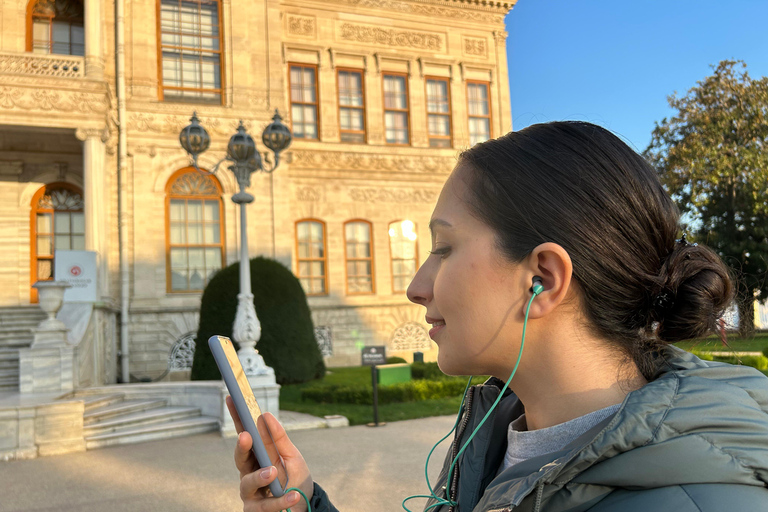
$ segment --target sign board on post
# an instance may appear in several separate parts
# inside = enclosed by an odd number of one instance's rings
[[[369,346],[362,349],[362,366],[373,366],[386,364],[386,346]]]
[[[64,293],[64,302],[97,302],[97,266],[96,251],[64,251],[56,250],[55,255],[55,266],[54,275],[56,281],[63,281],[72,285]]]

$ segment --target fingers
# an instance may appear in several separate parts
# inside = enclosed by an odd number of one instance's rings
[[[242,423],[236,410],[233,400],[231,396],[227,396],[225,401],[230,414],[232,418],[238,433],[243,432],[244,428]]]
[[[253,440],[248,432],[241,432],[238,437],[235,449],[235,463],[240,473],[241,480],[246,475],[253,472],[259,467],[252,451]]]
[[[245,475],[241,480],[240,491],[242,499],[244,503],[244,511],[263,512],[278,512],[295,506],[301,499],[299,493],[292,491],[279,498],[273,498],[268,491],[268,486],[277,476],[277,472],[275,467],[270,467]]]
[[[281,512],[289,509],[293,512],[307,511],[305,503],[297,491],[292,491],[279,498],[269,498],[258,500],[244,500],[244,512]]]

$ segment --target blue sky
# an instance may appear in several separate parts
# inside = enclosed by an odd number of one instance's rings
[[[672,114],[665,98],[674,92],[684,93],[711,72],[711,65],[725,59],[740,59],[746,62],[749,74],[754,77],[768,75],[768,0],[733,0],[729,2],[706,0],[646,0],[641,2],[622,0],[520,0],[505,20],[509,36],[507,40],[513,125],[515,131],[539,122],[568,119],[593,122],[612,130],[641,151],[648,145],[654,122]]]

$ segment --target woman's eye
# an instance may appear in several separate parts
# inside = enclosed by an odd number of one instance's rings
[[[442,248],[437,248],[430,251],[430,254],[433,254],[438,256],[442,258],[446,256],[450,253],[450,247],[440,247]]]

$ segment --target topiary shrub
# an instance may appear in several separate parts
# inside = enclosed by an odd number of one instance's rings
[[[274,369],[278,384],[301,383],[320,378],[325,375],[325,365],[314,335],[314,330],[306,296],[297,278],[284,266],[277,261],[261,257],[250,260],[251,284],[256,312],[261,324],[261,337],[256,347],[266,364]],[[213,335],[223,335],[231,338],[237,306],[237,295],[239,291],[239,262],[220,270],[210,281],[202,294],[199,329],[191,374],[191,380],[220,380],[221,376],[208,346],[208,338]]]
[[[403,358],[395,356],[391,357],[387,357],[386,360],[386,364],[398,364],[407,363],[407,361]]]

